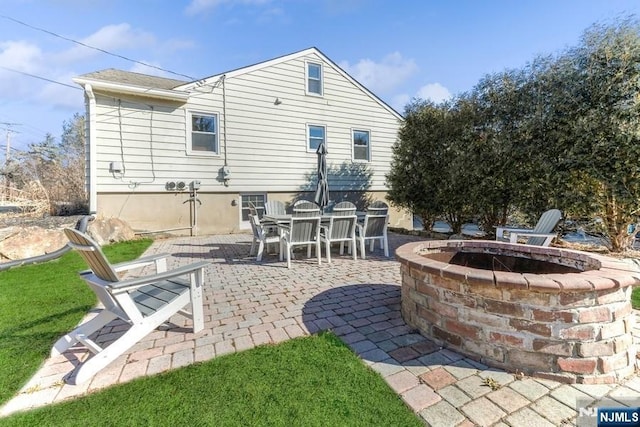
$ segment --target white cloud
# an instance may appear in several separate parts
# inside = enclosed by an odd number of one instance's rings
[[[246,5],[260,5],[265,4],[270,2],[272,0],[192,0],[185,10],[186,15],[195,15],[201,12],[204,12],[208,10],[213,9],[223,4],[233,5],[237,4]]]
[[[128,23],[122,23],[105,26],[80,41],[89,46],[112,52],[122,49],[132,49],[151,46],[155,44],[155,38],[152,34],[138,29],[133,29]],[[86,59],[99,54],[99,51],[79,45],[77,45],[57,55],[58,60],[65,63],[71,63]]]
[[[42,60],[42,53],[39,47],[28,42],[24,41],[9,41],[5,42],[0,42],[0,64],[4,67],[26,72],[33,72],[37,70]]]
[[[183,50],[193,49],[196,45],[193,40],[179,39],[170,39],[160,45],[162,46],[160,48],[163,53],[171,53]]]
[[[422,86],[418,91],[416,95],[417,97],[425,100],[429,100],[435,103],[439,103],[451,98],[451,94],[449,90],[438,82],[432,83]]]
[[[391,107],[395,109],[398,113],[403,113],[405,106],[410,102],[411,98],[408,94],[399,94],[391,98],[391,102],[390,103]]]
[[[33,91],[34,83],[32,78],[21,73],[26,73],[35,75],[39,74],[42,69],[43,59],[43,54],[39,47],[26,41],[8,41],[0,43],[0,92],[5,100],[22,100],[29,96]]]
[[[75,112],[83,112],[84,104],[84,98],[82,90],[75,89],[57,84],[52,83],[48,83],[39,89],[35,99],[45,105],[60,109],[64,109]],[[75,84],[70,80],[78,74],[71,72],[65,74],[56,76],[53,80],[75,86]],[[81,86],[76,86],[79,89]]]
[[[386,56],[380,62],[376,62],[370,59],[362,59],[357,63],[352,65],[345,61],[341,62],[339,65],[363,85],[375,93],[387,93],[401,84],[419,69],[413,59],[405,59],[399,52],[395,52]]]

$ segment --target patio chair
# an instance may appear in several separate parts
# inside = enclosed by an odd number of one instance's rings
[[[353,234],[354,240],[338,237],[339,236],[344,236],[341,224],[346,224],[346,221],[336,219],[338,226],[334,226],[333,233],[335,238],[330,241],[335,242],[340,242],[340,255],[344,254],[344,244],[348,243],[348,252],[351,254],[355,245],[355,231],[357,220],[357,216],[353,226]],[[332,216],[351,216],[356,214],[356,205],[350,202],[346,201],[335,204],[331,212]],[[327,260],[331,262],[330,256],[327,256]],[[356,253],[353,254],[353,259],[356,259]],[[321,228],[320,233],[324,232]],[[329,224],[330,227],[333,224]],[[322,233],[320,237],[322,238]]]
[[[270,244],[280,242],[280,236],[277,229],[274,232],[271,227],[267,227],[262,224],[256,214],[250,214],[249,219],[253,233],[253,238],[249,255],[253,256],[257,245],[256,261],[260,262],[262,259],[264,248]]]
[[[333,206],[332,213],[334,215],[355,215],[356,213],[356,205],[351,202],[347,201],[343,201],[338,203]]]
[[[294,203],[293,208],[293,213],[299,216],[320,216],[320,209],[318,205],[313,202],[305,200],[299,200]]]
[[[265,202],[264,209],[265,207],[265,213],[269,215],[284,215],[286,214],[286,210],[285,205],[283,202],[276,200],[271,200],[273,201],[269,201]]]
[[[55,343],[51,352],[51,356],[59,355],[79,343],[88,349],[93,354],[64,378],[68,383],[79,384],[89,379],[159,326],[169,320],[174,314],[179,313],[192,319],[194,334],[204,328],[204,321],[202,297],[203,279],[203,270],[208,263],[204,261],[191,264],[167,271],[166,254],[145,257],[129,262],[111,265],[102,252],[100,246],[87,235],[79,231],[67,228],[64,231],[70,242],[70,246],[79,252],[91,269],[80,273],[80,275],[96,295],[103,308],[97,315],[61,338]],[[125,333],[103,348],[89,336],[99,330],[116,318],[120,318],[131,326]],[[156,274],[140,277],[121,279],[118,273],[155,263]],[[191,312],[183,310],[190,304]]]
[[[292,210],[294,215],[299,217],[304,216],[310,217],[321,216],[320,208],[315,202],[304,200],[298,200],[293,204],[293,208]],[[312,246],[310,243],[307,247],[307,257],[311,257]]]
[[[254,203],[249,201],[248,204],[249,216],[254,215],[257,217],[258,224],[262,225],[262,226],[268,234],[273,234],[278,232],[277,224],[271,221],[268,221],[262,218],[262,215],[260,215],[260,210],[264,211],[264,208],[260,209],[256,207]],[[253,246],[255,242],[255,238],[252,243],[252,248],[249,255],[251,255],[253,250]],[[254,238],[255,236],[255,231],[252,223],[251,226],[254,233]]]
[[[366,211],[367,213],[371,213],[373,215],[387,215],[388,213],[388,206],[385,202],[378,200],[373,202],[368,206],[366,207]]]
[[[529,245],[542,246],[549,246],[553,239],[557,234],[552,232],[561,219],[562,215],[561,211],[557,209],[552,209],[543,213],[536,224],[535,228],[531,229],[501,227],[497,227],[496,232],[496,240],[501,241],[508,241],[511,243],[518,243],[519,238],[524,238],[523,242]],[[505,232],[509,233],[508,239],[504,236]]]
[[[298,214],[294,213],[288,226],[282,228],[281,243],[280,260],[283,261],[283,252],[285,252],[287,257],[287,267],[291,269],[291,259],[294,246],[307,246],[307,257],[310,258],[311,254],[311,246],[315,246],[319,266],[321,263],[320,238],[320,226],[321,218],[318,211],[317,216],[308,216],[309,212],[305,212]]]
[[[374,250],[375,241],[379,241],[381,248],[383,248],[385,257],[389,257],[387,229],[388,219],[388,206],[383,202],[376,202],[367,208],[363,224],[358,224],[356,231],[356,238],[359,242],[362,259],[366,259],[365,250],[365,245],[368,240],[370,243],[370,251]]]
[[[344,254],[344,242],[348,243],[349,253],[353,253],[353,259],[356,260],[356,251],[352,249],[355,247],[356,241],[355,231],[357,219],[356,212],[356,206],[350,202],[340,202],[333,208],[333,213],[329,218],[329,224],[321,226],[320,240],[325,243],[327,262],[331,263],[330,247],[332,242],[340,242],[340,255]]]

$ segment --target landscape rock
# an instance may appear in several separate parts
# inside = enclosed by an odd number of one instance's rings
[[[0,215],[0,262],[20,260],[53,252],[65,246],[68,241],[63,231],[65,227],[75,228],[82,216],[64,217],[47,216],[43,217],[27,217]],[[98,218],[88,223],[87,233],[101,245],[135,239],[135,233],[127,223],[117,218]]]
[[[1,231],[4,238],[0,243],[0,259],[11,260],[17,260],[50,253],[59,249],[66,245],[67,239],[62,230],[56,229],[47,229],[37,226],[31,226],[27,227],[10,227]]]
[[[98,244],[103,245],[118,242],[136,239],[134,230],[124,221],[118,218],[103,218],[99,217],[88,223],[87,232]]]

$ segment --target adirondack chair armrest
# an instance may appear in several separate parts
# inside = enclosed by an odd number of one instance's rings
[[[206,261],[201,261],[170,270],[140,277],[133,278],[110,284],[111,289],[119,291],[127,291],[134,288],[177,277],[183,276],[202,269],[210,263]]]
[[[498,226],[497,228],[496,226],[496,234],[500,234],[504,232],[522,232],[533,231],[533,229],[531,228],[519,228],[502,226]]]
[[[550,243],[553,238],[557,236],[557,233],[535,233],[530,231],[526,232],[514,232],[512,231],[510,235],[510,243],[516,243],[519,237],[541,237],[546,238],[544,246],[546,246]]]
[[[170,254],[162,253],[139,258],[135,260],[115,264],[111,265],[115,272],[120,272],[146,266],[158,262],[156,261],[164,260],[169,257]]]
[[[518,233],[533,232],[532,228],[525,229],[527,228],[519,228],[502,226],[498,226],[497,228],[496,226],[496,239],[506,239],[506,237],[504,237],[504,233],[507,232],[511,234],[512,233]]]

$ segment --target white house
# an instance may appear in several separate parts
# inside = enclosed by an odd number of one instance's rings
[[[91,214],[124,219],[139,231],[170,231],[180,234],[228,233],[248,228],[247,207],[250,201],[260,206],[267,200],[280,200],[290,203],[295,199],[312,199],[316,186],[317,145],[322,140],[326,141],[331,201],[353,200],[363,208],[367,200],[384,199],[387,191],[385,180],[402,117],[314,47],[305,50],[196,81],[187,82],[111,69],[85,74],[74,79],[85,91],[88,125],[87,176]],[[391,210],[391,226],[412,228],[411,214]]]

